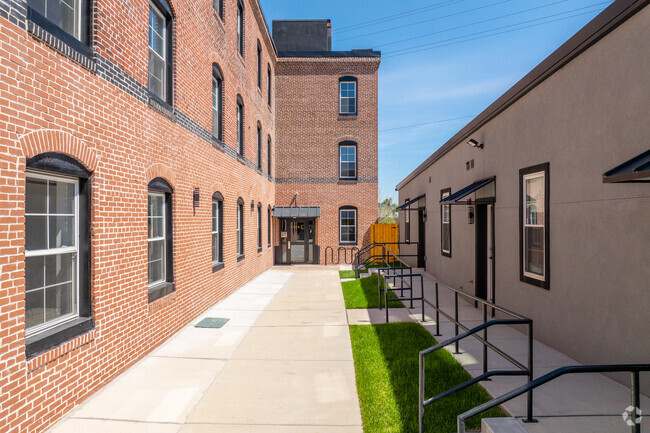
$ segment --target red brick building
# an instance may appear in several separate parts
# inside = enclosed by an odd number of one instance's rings
[[[276,87],[276,134],[279,145],[276,149],[276,215],[280,231],[276,244],[276,263],[325,263],[339,260],[339,248],[347,250],[348,259],[352,256],[351,249],[370,242],[370,225],[377,221],[378,183],[378,133],[377,129],[379,52],[370,50],[330,51],[330,26],[327,20],[311,21],[274,21],[273,29],[278,52]],[[344,261],[344,251],[340,251],[340,261]]]
[[[291,179],[307,175],[291,173],[283,159],[292,159],[290,131],[280,133],[279,122],[291,129],[291,111],[285,117],[280,88],[296,63],[305,72],[299,87],[305,90],[311,74],[335,96],[303,94],[301,104],[304,116],[319,116],[321,102],[331,98],[333,117],[300,127],[324,138],[309,146],[335,146],[314,157],[329,168],[312,176],[332,178],[340,142],[355,141],[358,147],[357,183],[341,184],[300,183],[302,197],[322,209],[320,244],[338,247],[336,211],[342,204],[359,208],[357,245],[363,243],[366,227],[376,216],[377,55],[296,59],[278,55],[257,0],[221,0],[194,2],[179,0],[123,3],[107,0],[45,3],[39,0],[0,0],[0,432],[40,432],[206,309],[275,263],[271,217],[273,207],[289,205]],[[358,114],[341,119],[335,108],[341,92],[339,78],[353,76],[359,83]],[[344,100],[348,110],[353,104],[346,85]],[[323,161],[331,152],[335,162]]]

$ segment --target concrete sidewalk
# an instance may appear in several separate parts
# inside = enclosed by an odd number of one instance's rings
[[[52,429],[53,433],[104,432],[139,433],[205,433],[209,432],[250,433],[359,433],[363,431],[357,394],[350,338],[337,267],[302,266],[274,268],[239,289],[179,332],[68,415]],[[194,324],[206,317],[230,318],[229,322],[221,329],[195,328]]]

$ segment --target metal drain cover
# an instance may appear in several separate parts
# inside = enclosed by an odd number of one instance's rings
[[[195,325],[195,327],[200,328],[220,328],[224,326],[229,320],[228,318],[213,318],[209,317],[202,320]]]

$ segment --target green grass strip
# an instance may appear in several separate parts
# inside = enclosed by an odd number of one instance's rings
[[[378,293],[378,277],[376,273],[370,276],[352,281],[341,282],[346,308],[347,309],[362,309],[379,308]],[[399,308],[404,307],[400,301],[389,301],[389,308]],[[397,297],[392,291],[388,291],[388,298],[393,299]]]
[[[352,325],[350,329],[357,384],[365,433],[418,433],[418,357],[419,351],[437,344],[434,338],[418,323],[391,323],[376,325]],[[430,433],[447,433],[456,431],[456,416],[489,400],[489,394],[479,385],[473,385],[425,408],[425,432]],[[445,349],[426,356],[426,398],[430,398],[472,378]],[[482,417],[497,417],[506,415],[497,408],[484,413]],[[480,425],[480,417],[474,417],[468,424],[468,428],[477,429]]]
[[[352,270],[345,270],[343,271],[339,271],[340,278],[342,279],[355,278],[355,272]]]

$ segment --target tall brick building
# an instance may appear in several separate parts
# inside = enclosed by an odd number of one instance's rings
[[[292,212],[314,212],[315,249],[365,243],[368,226],[377,218],[377,81],[378,53],[368,51],[334,52],[323,46],[309,53],[288,45],[289,54],[277,50],[257,0],[153,0],[149,2],[0,0],[0,432],[40,432],[213,304],[281,259],[283,228]],[[285,262],[323,261],[323,254],[306,259]],[[296,40],[296,33],[289,32],[282,41]]]

